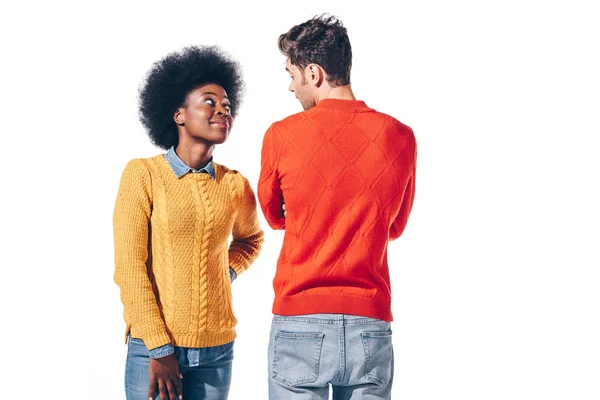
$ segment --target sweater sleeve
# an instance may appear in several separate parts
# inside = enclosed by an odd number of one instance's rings
[[[416,149],[416,143],[411,129],[409,144],[404,150],[404,157],[402,157],[403,163],[407,173],[404,175],[406,179],[402,182],[400,182],[403,188],[402,201],[398,212],[390,228],[389,236],[390,240],[398,239],[402,234],[406,226],[414,202],[416,170],[416,158],[417,154]]]
[[[273,124],[267,131],[264,137],[261,155],[261,169],[258,187],[258,197],[262,211],[269,226],[274,229],[285,229],[285,219],[283,215],[282,205],[284,200],[277,169],[277,163],[279,148],[275,135],[276,135],[275,127]]]
[[[247,179],[243,178],[243,187],[241,192],[239,208],[235,218],[232,233],[232,241],[229,247],[229,265],[235,271],[236,277],[249,268],[258,256],[264,240],[264,233],[260,227],[257,212],[257,207],[255,195]]]
[[[171,342],[157,302],[148,273],[147,263],[149,262],[149,227],[152,203],[151,178],[143,160],[132,160],[126,166],[121,179],[113,216],[115,260],[115,267],[114,280],[119,287],[127,322],[136,329],[136,336],[143,340],[149,350]]]

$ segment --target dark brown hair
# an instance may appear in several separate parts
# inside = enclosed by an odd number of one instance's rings
[[[303,69],[312,62],[322,67],[327,75],[327,81],[331,84],[338,86],[350,84],[350,73],[352,62],[352,51],[346,29],[337,17],[323,14],[301,24],[294,26],[286,33],[279,35],[278,46],[280,51],[290,59],[291,64]]]

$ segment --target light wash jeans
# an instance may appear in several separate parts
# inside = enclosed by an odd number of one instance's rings
[[[269,366],[269,400],[303,399],[329,399],[329,385],[333,386],[333,400],[390,399],[394,366],[391,323],[372,318],[339,314],[311,314],[296,316],[273,316],[268,354]]]
[[[184,399],[227,400],[230,387],[233,355],[233,341],[225,345],[205,348],[189,348],[175,347],[175,353],[183,379],[179,381],[182,386]],[[148,400],[148,391],[150,383],[149,370],[149,353],[142,340],[130,337],[128,341],[128,348],[125,377],[126,400]],[[155,391],[155,399],[159,399],[158,391]]]

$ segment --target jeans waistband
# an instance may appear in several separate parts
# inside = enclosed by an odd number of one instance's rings
[[[346,324],[355,324],[374,323],[387,322],[379,319],[369,317],[346,314],[311,314],[287,316],[279,315],[275,314],[272,321],[277,322],[290,321],[323,324],[339,325]]]

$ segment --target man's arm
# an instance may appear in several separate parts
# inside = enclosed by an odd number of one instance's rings
[[[278,158],[280,150],[280,146],[275,126],[273,124],[267,131],[264,136],[261,156],[261,171],[258,186],[258,197],[262,211],[270,227],[274,229],[285,229],[285,220],[282,209],[283,201],[283,194],[281,189],[277,166]]]
[[[399,184],[403,184],[402,199],[399,210],[390,228],[389,237],[390,240],[394,240],[400,237],[406,226],[414,202],[416,170],[416,143],[411,129],[408,142],[403,152],[402,160],[406,171],[405,179]]]
[[[414,201],[414,192],[415,186],[414,173],[409,179],[405,188],[401,205],[400,209],[390,228],[389,236],[390,240],[394,240],[400,237],[404,230],[406,226]]]

